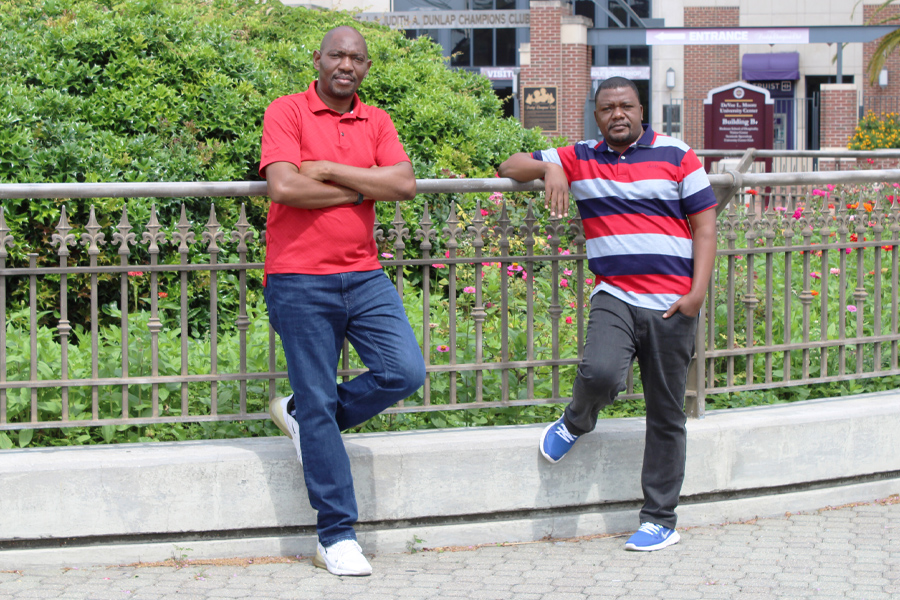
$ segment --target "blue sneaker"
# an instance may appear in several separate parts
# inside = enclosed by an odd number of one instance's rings
[[[540,442],[540,452],[550,463],[555,463],[562,459],[572,447],[577,439],[577,437],[571,434],[566,427],[564,422],[564,418],[560,417],[558,420],[551,424],[543,431]]]
[[[640,551],[655,551],[680,542],[680,536],[676,530],[648,522],[642,523],[638,531],[630,537],[625,546],[625,550]]]

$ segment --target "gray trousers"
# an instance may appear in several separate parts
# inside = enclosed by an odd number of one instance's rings
[[[686,449],[686,419],[683,406],[688,366],[693,355],[697,318],[675,313],[667,319],[662,319],[662,312],[632,306],[604,292],[599,292],[592,297],[583,359],[579,365],[573,389],[573,399],[564,412],[565,425],[573,435],[581,435],[595,429],[599,411],[613,403],[617,395],[625,389],[627,376],[635,357],[638,361],[646,406],[646,436],[641,480],[644,500],[639,520],[674,528],[677,520],[675,512],[684,478]]]

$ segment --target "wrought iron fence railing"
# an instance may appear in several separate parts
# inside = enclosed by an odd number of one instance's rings
[[[204,226],[192,226],[184,209],[176,223],[160,223],[153,210],[145,223],[134,225],[123,210],[116,226],[102,228],[92,210],[86,224],[72,223],[63,211],[51,237],[53,263],[37,260],[48,248],[10,255],[23,234],[8,226],[0,207],[0,309],[6,326],[0,329],[0,430],[265,419],[268,400],[288,389],[278,338],[268,326],[260,293],[262,240],[241,211],[228,232],[212,207]],[[899,170],[758,174],[735,170],[709,176],[720,199],[718,261],[698,337],[686,404],[691,416],[702,416],[708,395],[898,374],[898,249],[900,242]],[[419,216],[408,223],[398,202],[391,223],[375,225],[385,270],[393,277],[423,349],[429,376],[423,389],[388,412],[409,412],[504,407],[567,401],[583,344],[593,274],[585,270],[584,236],[578,216],[565,220],[544,218],[542,204],[508,192],[540,192],[541,182],[522,184],[506,179],[419,180]],[[128,198],[265,196],[264,182],[228,183],[98,184],[0,184],[1,199],[66,198]],[[364,369],[346,344],[338,377],[350,377]],[[622,398],[640,398],[640,381],[636,372]],[[118,262],[99,260],[107,240],[117,249]],[[69,309],[76,304],[85,308],[75,319]]]

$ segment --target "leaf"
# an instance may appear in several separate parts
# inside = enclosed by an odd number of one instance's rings
[[[21,449],[29,445],[33,439],[34,431],[33,429],[24,429],[19,431],[18,438],[18,444]]]

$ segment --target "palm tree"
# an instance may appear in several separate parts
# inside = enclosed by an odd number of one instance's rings
[[[878,84],[879,75],[888,55],[896,51],[900,43],[900,28],[880,38],[866,71],[870,85]],[[894,4],[895,0],[885,0],[877,8],[866,25],[875,25],[894,24],[900,18],[900,14],[886,12],[889,6]],[[861,4],[863,0],[857,0],[854,9]]]

